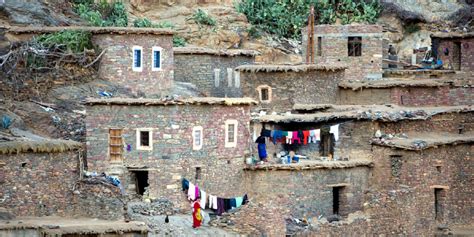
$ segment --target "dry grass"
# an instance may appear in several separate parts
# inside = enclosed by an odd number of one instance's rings
[[[324,71],[332,71],[343,70],[347,68],[347,66],[343,65],[331,64],[333,65],[313,64],[288,65],[273,65],[264,64],[260,65],[243,65],[236,68],[237,71],[257,73],[255,72],[300,72],[315,71],[319,70]]]
[[[175,47],[174,49],[173,47],[174,54],[206,54],[220,56],[226,56],[230,57],[239,56],[245,56],[254,57],[261,54],[257,51],[253,50],[236,49],[222,50],[218,50],[206,48],[198,47]]]
[[[439,33],[435,33],[431,34],[431,37],[434,38],[469,38],[474,37],[474,32],[465,32],[467,33],[461,32],[447,32],[449,33],[441,32],[437,32]]]
[[[90,98],[86,99],[85,104],[92,105],[134,105],[155,106],[178,105],[226,105],[230,106],[241,105],[254,105],[258,102],[250,98],[229,98],[207,97],[194,97],[192,98],[171,100],[155,99],[142,99],[120,98],[100,99],[94,98]]]
[[[47,139],[39,141],[26,141],[22,140],[16,141],[0,142],[0,154],[13,154],[26,152],[43,153],[51,153],[62,152],[79,149],[82,147],[82,144],[78,142],[66,140],[45,140]]]
[[[160,28],[147,28],[125,27],[97,27],[75,26],[69,26],[65,27],[7,27],[6,29],[7,33],[16,34],[36,34],[53,33],[58,32],[64,30],[85,31],[90,32],[93,34],[142,34],[165,35],[172,35],[175,33],[173,30]]]

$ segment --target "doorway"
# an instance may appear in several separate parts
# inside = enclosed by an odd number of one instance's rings
[[[461,42],[454,42],[453,47],[453,69],[456,70],[461,70],[461,59],[462,55],[461,50]]]
[[[148,177],[148,171],[132,171],[133,175],[134,173],[135,181],[136,193],[140,195],[143,195],[148,187],[149,186]]]

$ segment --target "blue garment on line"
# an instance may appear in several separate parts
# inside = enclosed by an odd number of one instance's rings
[[[243,201],[243,197],[237,197],[235,198],[236,202],[236,208],[238,208],[242,205]]]
[[[283,136],[283,132],[280,130],[274,130],[272,138],[272,141],[275,145],[277,141],[277,140],[281,139]]]

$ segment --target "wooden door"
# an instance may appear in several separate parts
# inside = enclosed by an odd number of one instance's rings
[[[110,161],[115,162],[121,162],[122,160],[123,147],[122,138],[122,129],[109,129],[109,153]]]

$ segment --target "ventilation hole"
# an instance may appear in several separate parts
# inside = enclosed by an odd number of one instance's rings
[[[227,164],[231,164],[231,160],[227,160]]]
[[[22,162],[24,163],[21,163],[21,167],[23,168],[26,167],[27,163],[26,162]]]

